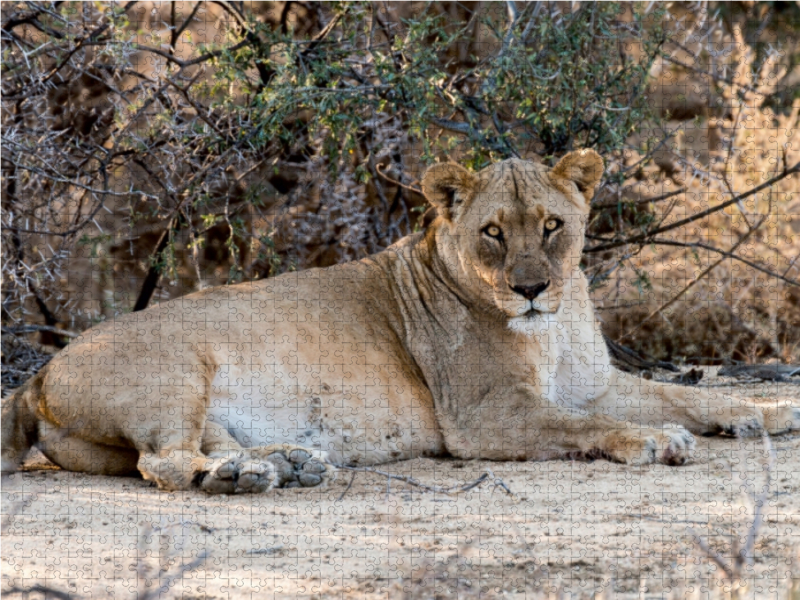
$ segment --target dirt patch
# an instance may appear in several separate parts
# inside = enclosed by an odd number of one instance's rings
[[[605,588],[618,597],[660,597],[684,590],[707,592],[718,589],[717,571],[692,543],[689,528],[702,535],[724,556],[730,556],[732,535],[745,536],[753,508],[742,491],[746,479],[759,492],[764,482],[763,449],[760,439],[699,438],[695,460],[685,467],[648,466],[637,469],[607,462],[496,462],[422,459],[386,465],[382,469],[436,486],[473,481],[489,469],[515,493],[514,499],[488,483],[458,496],[424,493],[405,484],[360,472],[341,500],[352,474],[344,471],[323,491],[281,490],[262,496],[208,496],[198,493],[161,493],[140,479],[88,476],[49,468],[41,455],[29,458],[26,470],[3,481],[2,590],[47,586],[83,598],[130,598],[166,583],[183,568],[198,566],[167,586],[161,598],[212,599],[248,597],[282,598],[491,597],[521,598],[556,587],[584,594]],[[788,587],[800,538],[800,434],[772,437],[777,459],[764,520],[756,545],[750,590],[758,597],[773,596],[778,588]],[[772,383],[721,388],[763,403],[800,398],[800,386]]]

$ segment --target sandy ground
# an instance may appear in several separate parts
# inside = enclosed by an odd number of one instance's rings
[[[454,496],[427,492],[371,473],[358,473],[350,488],[351,472],[342,472],[326,490],[282,490],[260,496],[208,496],[198,493],[161,493],[142,480],[81,475],[57,470],[33,453],[23,471],[3,481],[2,589],[5,597],[25,597],[10,590],[44,586],[82,598],[140,598],[164,585],[161,598],[208,599],[247,598],[534,598],[551,588],[587,593],[605,589],[620,598],[705,597],[719,591],[718,572],[692,541],[691,529],[706,537],[721,555],[731,556],[732,536],[746,537],[754,508],[744,491],[748,482],[759,492],[765,483],[764,454],[761,439],[699,438],[695,460],[685,467],[652,466],[633,468],[604,461],[587,462],[501,463],[424,458],[380,467],[434,486],[472,482],[489,470],[515,494],[511,497],[489,480],[471,491]],[[784,597],[792,575],[799,577],[796,549],[800,548],[800,434],[772,437],[776,459],[748,588],[749,597]],[[737,394],[760,401],[800,399],[800,385],[737,385]]]

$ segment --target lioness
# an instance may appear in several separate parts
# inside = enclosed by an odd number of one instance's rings
[[[13,471],[34,442],[56,464],[68,470],[110,475],[138,472],[165,490],[198,489],[214,493],[264,492],[277,486],[317,486],[332,472],[329,463],[370,465],[424,455],[503,460],[543,459],[588,454],[630,464],[658,462],[679,466],[691,456],[694,433],[774,433],[800,427],[800,409],[789,407],[760,408],[706,390],[646,381],[612,369],[579,265],[590,200],[603,172],[603,160],[591,149],[568,154],[553,168],[510,159],[473,174],[454,164],[436,164],[425,173],[422,189],[439,214],[425,233],[408,236],[386,251],[357,262],[199,292],[95,327],[73,342],[2,406],[2,470]]]

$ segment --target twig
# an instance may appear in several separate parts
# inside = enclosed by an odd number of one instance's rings
[[[68,593],[60,591],[51,587],[38,584],[36,584],[28,588],[12,587],[3,591],[3,595],[18,594],[22,594],[25,599],[31,594],[40,594],[47,598],[52,598],[60,600],[72,600],[76,597]]]
[[[504,481],[494,475],[493,471],[487,470],[485,474],[492,478],[494,487],[499,487],[505,491],[509,495],[515,498],[516,497]],[[461,491],[467,491],[473,488],[478,486],[482,481],[482,477],[477,480],[471,484],[462,488]]]
[[[44,325],[23,325],[23,326],[12,328],[3,327],[1,333],[15,335],[27,333],[42,332],[52,333],[55,334],[70,338],[78,338],[81,334],[66,330],[56,328],[56,327]]]
[[[735,197],[692,216],[627,239],[613,241],[583,249],[587,253],[591,253],[604,251],[627,245],[639,243],[650,243],[650,238],[661,233],[675,229],[704,218],[772,186],[783,179],[800,171],[800,161],[798,163],[765,182]]]
[[[379,163],[377,163],[375,168],[378,174],[383,178],[389,182],[402,188],[418,194],[423,194],[421,188],[409,186],[402,183],[387,176],[381,169],[382,165]]]
[[[767,217],[763,217],[755,226],[751,227],[747,233],[739,239],[729,251],[721,255],[719,259],[710,265],[705,269],[690,282],[679,292],[670,299],[649,313],[645,318],[640,321],[619,339],[624,340],[634,333],[642,324],[648,321],[657,314],[660,314],[671,306],[687,292],[725,260],[727,254],[732,256],[736,249],[752,235],[764,221]]]
[[[658,202],[669,199],[677,195],[684,193],[687,189],[685,188],[680,188],[680,189],[654,197],[641,199],[630,202],[626,201],[616,202],[611,202],[592,204],[590,208],[597,209],[616,208],[621,203],[625,205],[634,206],[644,205]]]
[[[179,231],[181,223],[180,215],[176,215],[169,223],[168,227],[164,230],[150,258],[150,266],[143,282],[141,288],[131,312],[137,312],[147,308],[156,288],[161,276],[161,270],[159,266],[159,261],[170,242]]]
[[[734,563],[729,563],[698,534],[692,528],[688,530],[696,545],[704,552],[706,556],[722,570],[732,587],[731,598],[737,598],[741,597],[741,590],[746,587],[746,583],[742,583],[745,566],[752,566],[754,559],[754,551],[758,533],[763,521],[763,512],[772,487],[772,476],[777,460],[776,454],[768,435],[764,432],[762,439],[764,450],[767,455],[767,460],[764,465],[765,479],[761,493],[753,499],[754,505],[752,522],[748,528],[744,546],[739,549],[738,540],[734,532],[731,550]],[[748,494],[753,494],[752,486],[746,477],[740,477],[744,482]]]
[[[679,242],[656,238],[647,242],[656,245],[660,245],[691,248],[699,248],[715,252],[725,257],[737,260],[757,270],[791,285],[800,286],[800,280],[792,279],[774,272],[760,265],[731,252],[723,250],[701,242]]]
[[[491,470],[487,470],[479,477],[475,480],[466,484],[455,484],[451,486],[433,486],[422,483],[410,477],[394,474],[369,467],[355,467],[341,466],[340,469],[356,472],[363,472],[376,474],[381,476],[400,481],[424,491],[449,495],[453,495],[469,491],[479,486],[491,478],[494,487],[499,487],[505,491],[509,496],[516,497],[508,486],[501,479],[496,477]],[[350,487],[349,485],[340,498],[341,499]]]
[[[337,499],[337,502],[341,502],[344,498],[351,488],[355,480],[356,476],[358,472],[354,470],[351,477],[350,481],[347,486],[345,490],[342,493]]]
[[[705,75],[717,82],[722,82],[728,85],[737,87],[743,90],[763,96],[766,95],[758,89],[748,85],[738,83],[733,79],[714,74],[706,70],[688,64],[668,55],[662,55],[662,58],[667,61],[681,67],[699,74]],[[671,39],[670,43],[674,43]]]
[[[709,546],[707,542],[693,529],[689,527],[689,532],[692,536],[694,542],[706,555],[710,559],[725,573],[728,578],[732,580],[734,577],[732,568],[718,552]]]
[[[175,50],[175,46],[180,37],[183,32],[189,25],[196,14],[203,2],[196,2],[194,7],[187,18],[184,21],[180,28],[174,30],[172,36],[172,46]]]
[[[109,19],[107,23],[98,27],[87,36],[80,40],[70,52],[55,66],[51,70],[39,83],[39,85],[45,84],[58,73],[83,46],[88,45],[93,45],[92,41],[96,39],[113,24],[113,20]],[[138,2],[135,0],[127,3],[119,14],[125,13]]]
[[[235,142],[231,138],[219,129],[212,121],[207,111],[206,107],[202,106],[193,100],[189,94],[189,90],[203,73],[200,70],[185,86],[181,86],[166,75],[164,79],[172,85],[175,89],[179,91],[184,98],[195,110],[198,117],[211,127],[225,142],[229,144]]]
[[[765,481],[761,492],[755,500],[754,515],[753,521],[748,531],[745,545],[740,551],[737,562],[741,561],[743,564],[752,565],[754,558],[754,549],[757,536],[760,527],[763,521],[763,512],[772,487],[772,474],[775,468],[777,457],[768,435],[765,432],[762,436],[762,441],[767,458],[767,461],[764,466],[765,476]]]

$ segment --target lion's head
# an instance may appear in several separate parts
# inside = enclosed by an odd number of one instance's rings
[[[425,174],[422,184],[426,196],[437,209],[438,217],[432,226],[436,229],[438,251],[452,273],[469,294],[478,296],[483,306],[493,306],[511,321],[528,320],[542,313],[556,313],[560,307],[568,279],[578,271],[590,201],[603,172],[603,160],[593,149],[569,153],[552,169],[532,162],[512,159],[495,164],[475,174],[453,163],[434,164]]]

